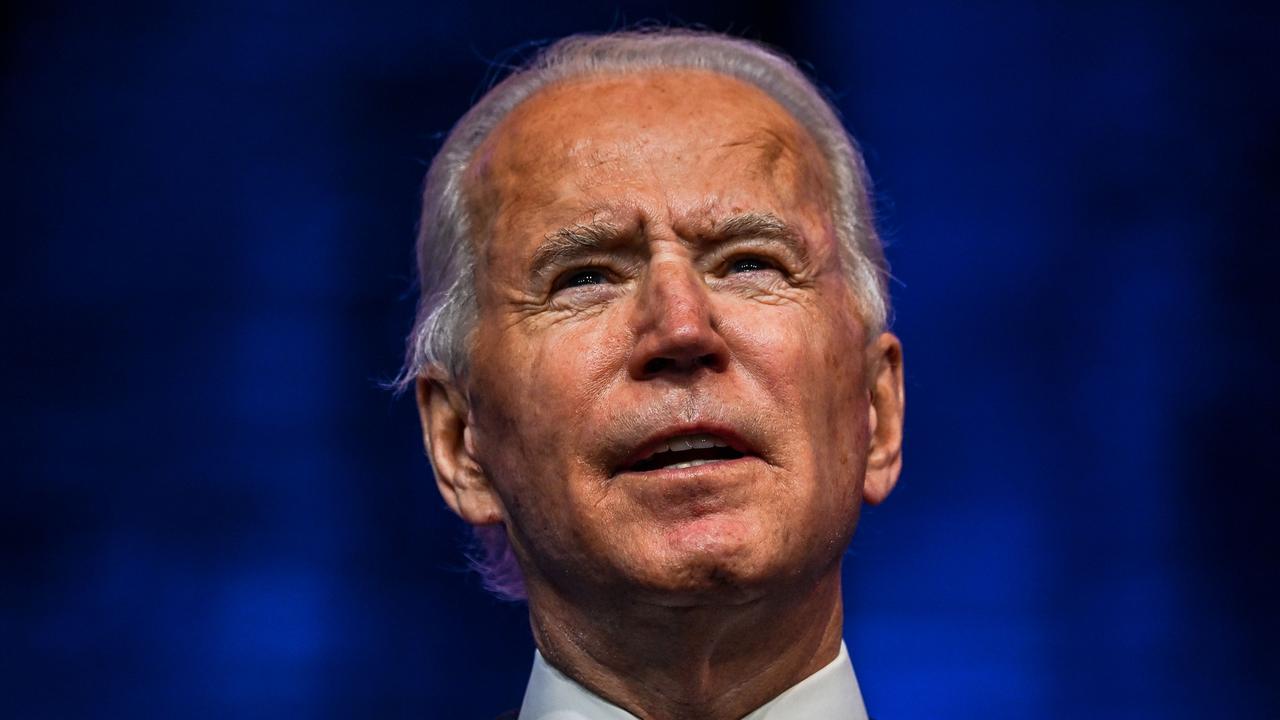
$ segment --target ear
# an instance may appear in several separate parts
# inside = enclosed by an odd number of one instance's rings
[[[450,508],[467,522],[474,525],[488,525],[505,521],[505,510],[476,457],[472,436],[469,402],[443,370],[434,367],[425,375],[418,378],[416,389],[417,400],[427,454],[431,462],[439,491]]]
[[[885,331],[869,346],[868,353],[870,407],[869,412],[870,441],[863,490],[863,501],[873,505],[884,501],[896,483],[900,472],[905,398],[901,342],[894,334]]]

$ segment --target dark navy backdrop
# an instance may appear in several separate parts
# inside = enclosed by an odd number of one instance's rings
[[[704,24],[772,42],[804,60],[829,88],[869,157],[896,279],[897,329],[906,342],[909,406],[905,477],[887,504],[866,513],[847,565],[848,639],[871,710],[880,718],[1277,717],[1277,494],[1276,268],[1280,193],[1280,99],[1276,60],[1280,13],[1236,3],[790,2],[785,9],[712,0],[679,4],[391,2],[376,7],[283,1],[266,3],[62,3],[7,10],[0,113],[4,163],[4,383],[0,715],[18,718],[334,717],[485,718],[518,704],[532,650],[523,609],[489,599],[462,567],[459,523],[442,508],[421,453],[413,405],[378,388],[395,373],[412,312],[410,251],[420,177],[440,138],[519,43],[650,19]]]

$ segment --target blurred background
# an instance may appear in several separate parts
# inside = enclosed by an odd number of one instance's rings
[[[522,47],[571,32],[608,30],[648,19],[728,31],[774,44],[799,59],[829,91],[867,155],[895,277],[896,329],[905,341],[909,398],[905,476],[888,502],[865,513],[847,563],[847,639],[871,713],[879,718],[1280,718],[1276,511],[1280,497],[1276,267],[1280,257],[1280,13],[1273,2],[954,3],[937,1],[604,3],[280,2],[34,3],[6,8],[0,78],[4,237],[3,500],[0,507],[0,715],[11,718],[488,718],[519,704],[532,654],[525,608],[490,599],[464,567],[462,526],[441,503],[422,452],[414,404],[379,387],[396,373],[413,312],[412,243],[421,176],[442,135]]]

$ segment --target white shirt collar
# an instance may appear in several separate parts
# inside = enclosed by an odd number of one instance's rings
[[[809,720],[813,718],[836,720],[868,720],[854,671],[843,641],[838,656],[830,663],[747,715],[743,720]],[[533,668],[518,718],[522,720],[637,720],[635,716],[599,697],[546,662],[539,652],[535,651]]]

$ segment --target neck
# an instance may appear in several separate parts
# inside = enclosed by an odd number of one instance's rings
[[[829,663],[839,652],[843,625],[839,563],[815,585],[772,593],[744,604],[670,607],[631,601],[606,606],[579,606],[544,588],[530,588],[530,616],[536,644],[549,663],[593,692],[645,720],[674,720],[692,718],[737,720]]]

